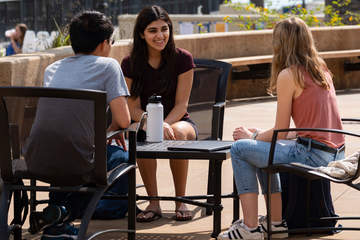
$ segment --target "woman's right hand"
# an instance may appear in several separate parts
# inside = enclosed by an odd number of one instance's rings
[[[237,128],[233,131],[233,138],[235,141],[239,139],[250,139],[252,135],[252,132],[250,130],[243,126],[241,126]]]
[[[172,128],[168,123],[164,122],[163,123],[163,129],[164,139],[169,140],[176,140],[175,137],[175,136],[174,132]]]

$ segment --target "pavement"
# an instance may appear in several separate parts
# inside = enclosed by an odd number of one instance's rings
[[[161,205],[163,213],[163,217],[157,221],[149,223],[137,223],[137,239],[180,240],[209,240],[212,229],[212,216],[205,216],[203,208],[193,206],[189,206],[194,215],[194,220],[186,222],[178,222],[172,219],[174,213],[175,203],[163,201]],[[268,128],[272,127],[275,120],[276,104],[273,98],[255,100],[250,100],[242,99],[229,101],[226,106],[224,124],[224,140],[232,140],[232,132],[235,127],[242,125],[249,127]],[[344,185],[332,183],[332,195],[336,212],[339,216],[360,216],[360,191],[356,191]],[[206,194],[208,162],[199,160],[190,160],[187,188],[187,194]],[[360,109],[359,105],[360,95],[360,91],[353,90],[338,93],[338,102],[340,111],[342,117],[360,117]],[[174,195],[174,189],[169,164],[167,160],[158,160],[158,170],[157,174],[159,190],[159,195]],[[344,231],[330,236],[313,235],[309,236],[301,235],[288,239],[327,239],[360,240],[360,231]],[[91,222],[88,232],[93,232],[100,230],[115,228],[126,228],[127,224],[127,218],[119,220],[111,220],[103,221],[97,220]],[[230,193],[232,190],[232,170],[230,158],[223,163],[222,180],[222,187],[223,193]],[[226,199],[222,201],[224,208],[222,212],[222,231],[226,230],[230,226],[232,219],[232,200]],[[350,154],[360,147],[360,141],[355,139],[347,139],[346,154]],[[95,239],[119,240],[126,239],[126,234],[120,233],[109,233]],[[350,227],[360,226],[354,219],[349,221],[339,221],[343,226]],[[262,197],[259,197],[259,214],[265,215],[265,205]],[[352,124],[346,124],[343,129],[358,131],[360,130],[360,125]],[[40,239],[40,235],[31,235],[24,231],[24,239]],[[139,201],[138,206],[143,210],[147,205],[146,201]],[[145,194],[144,188],[138,188],[138,194]],[[139,173],[137,173],[137,183],[142,183]],[[24,228],[28,228],[28,223],[26,223]]]

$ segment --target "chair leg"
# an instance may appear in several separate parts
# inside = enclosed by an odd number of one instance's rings
[[[214,207],[215,207],[213,211],[213,233],[212,231],[211,237],[216,238],[218,238],[217,237],[221,231],[221,213],[222,209],[221,200],[221,179],[222,165],[222,161],[217,161],[213,160],[215,164],[214,179]]]
[[[36,211],[36,191],[30,191],[30,215],[31,213]],[[35,187],[36,187],[36,180],[32,180],[34,179],[30,180],[30,186]]]
[[[209,162],[208,177],[208,179],[207,194],[210,195],[214,194],[214,183],[215,165],[215,160],[211,160],[210,158]],[[212,214],[212,209],[210,208],[206,208],[206,215],[208,216]],[[214,199],[213,198],[211,199],[207,199],[207,203],[214,203]]]
[[[310,236],[311,234],[310,230],[309,232],[310,226],[310,208],[311,192],[311,181],[308,179],[307,178],[306,185],[306,221],[307,235]]]
[[[9,203],[10,201],[9,196],[10,198],[10,193],[7,187],[4,185],[1,193],[0,200],[0,239],[9,239],[9,234],[8,217]]]
[[[103,195],[107,188],[103,188],[97,192],[95,192],[88,205],[86,209],[82,218],[80,227],[78,235],[78,239],[86,239],[86,234],[88,227],[89,223],[97,205],[97,204]]]
[[[136,236],[136,187],[136,170],[135,168],[128,172],[129,181],[128,184],[129,184],[128,201],[128,231],[129,229],[128,236],[128,240],[135,240]]]
[[[14,192],[14,204],[13,202],[14,210],[14,227],[13,231],[14,235],[14,240],[20,240],[22,239],[22,235],[21,216],[21,191],[17,190],[15,191]]]
[[[234,194],[233,199],[233,222],[234,222],[239,219],[240,207],[238,194],[236,185],[235,180],[234,178],[233,180],[233,196]]]
[[[269,171],[267,174],[267,197],[266,201],[267,217],[267,236],[268,240],[271,240],[272,238],[271,215],[271,174]]]

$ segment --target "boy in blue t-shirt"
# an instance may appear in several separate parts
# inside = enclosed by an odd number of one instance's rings
[[[109,127],[108,132],[128,127],[130,123],[130,116],[127,103],[127,98],[129,94],[119,63],[114,59],[108,57],[111,49],[111,36],[113,32],[113,27],[109,19],[101,13],[93,11],[86,11],[72,18],[70,25],[70,33],[71,45],[74,51],[75,55],[58,61],[48,66],[44,75],[44,83],[45,87],[87,89],[107,91],[107,101],[112,112],[112,121]],[[61,175],[86,177],[92,170],[91,162],[93,155],[94,134],[93,115],[87,102],[69,99],[45,99],[39,99],[37,114],[29,137],[24,147],[25,157],[30,172],[51,177]],[[42,212],[35,212],[30,217],[31,227],[30,231],[34,233],[44,229],[41,240],[62,239],[76,239],[79,230],[70,224],[75,218],[80,218],[88,203],[89,196],[71,193],[50,192],[49,196],[50,200],[49,206]],[[109,170],[128,159],[123,136],[120,135],[116,141],[121,146],[108,146],[108,152],[107,165]],[[61,144],[52,136],[57,136],[62,139]]]

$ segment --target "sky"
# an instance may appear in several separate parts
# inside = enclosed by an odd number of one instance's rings
[[[302,0],[265,0],[265,7],[269,7],[270,4],[268,3],[272,3],[271,4],[270,8],[274,8],[278,9],[284,6],[286,6],[300,4],[302,3]],[[233,3],[238,2],[245,3],[249,3],[249,0],[232,0]],[[306,3],[313,2],[313,0],[306,0]]]

